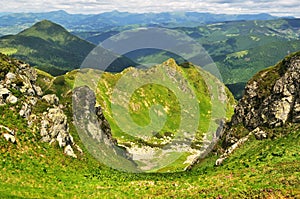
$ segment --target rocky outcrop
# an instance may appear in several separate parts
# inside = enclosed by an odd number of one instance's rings
[[[18,98],[13,95],[10,90],[7,90],[9,89],[3,87],[3,85],[0,85],[0,105],[6,105],[4,104],[9,103],[13,104],[17,103],[18,99]]]
[[[217,166],[222,163],[240,144],[240,142],[245,142],[248,135],[243,134],[241,127],[246,129],[245,133],[250,132],[249,135],[253,135],[259,140],[268,138],[274,136],[271,131],[267,130],[276,127],[280,127],[289,123],[300,123],[300,52],[288,57],[274,67],[261,71],[250,80],[246,86],[244,95],[235,108],[235,112],[230,123],[226,127],[223,132],[224,142],[221,144],[225,152],[216,163]]]
[[[59,98],[54,94],[48,94],[43,96],[43,91],[36,83],[38,76],[36,70],[28,65],[20,61],[12,59],[0,54],[1,58],[0,69],[0,105],[5,105],[7,104],[12,105],[18,103],[21,104],[16,106],[20,116],[26,119],[30,128],[36,132],[40,132],[41,137],[41,141],[51,143],[57,142],[60,147],[64,149],[64,153],[69,156],[76,158],[77,157],[72,147],[73,147],[82,154],[82,150],[74,142],[73,138],[69,132],[69,128],[68,119],[63,110],[64,106],[59,104]],[[39,102],[48,105],[47,111],[42,113],[34,112]],[[3,135],[5,139],[15,144],[16,140],[14,133],[6,133]],[[19,93],[20,99],[13,95],[13,93]]]
[[[278,127],[290,122],[300,122],[300,99],[299,95],[300,91],[300,54],[295,54],[294,56],[287,58],[273,68],[259,73],[247,84],[244,95],[235,109],[235,113],[232,119],[232,126],[241,123],[251,131],[260,126],[273,127]]]
[[[59,98],[54,94],[49,94],[42,97],[42,99],[46,101],[48,104],[53,105],[58,105],[59,101]]]
[[[54,108],[49,108],[48,112],[44,112],[42,117],[40,130],[40,134],[42,137],[42,141],[45,142],[53,143],[53,142],[57,141],[60,147],[65,147],[65,151],[68,151],[68,154],[73,157],[76,157],[71,147],[74,143],[73,138],[69,133],[69,128],[68,124],[67,117],[59,106]]]
[[[103,156],[110,155],[119,155],[129,160],[131,159],[131,155],[127,151],[127,150],[119,146],[116,140],[112,136],[110,125],[104,116],[102,110],[100,106],[96,106],[96,97],[94,93],[89,87],[85,86],[74,89],[73,94],[73,107],[74,121],[78,132],[82,140],[89,143],[86,147],[90,150],[94,150],[97,148],[98,151],[101,151],[97,154],[102,154]]]

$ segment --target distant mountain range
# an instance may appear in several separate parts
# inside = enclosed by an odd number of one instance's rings
[[[223,80],[234,94],[236,98],[242,97],[242,91],[247,81],[257,72],[265,68],[275,64],[282,59],[288,54],[300,50],[300,19],[276,19],[274,20],[233,21],[227,21],[194,27],[177,27],[171,29],[184,33],[193,39],[198,45],[202,45],[211,57],[218,67],[222,76]],[[135,62],[149,63],[162,62],[169,57],[173,57],[167,52],[153,51],[143,49],[138,52],[134,52],[126,55]],[[123,26],[102,32],[93,31],[87,32],[76,32],[77,35],[97,45],[113,35],[116,35],[124,31]],[[180,60],[173,56],[179,64]]]
[[[46,19],[62,25],[71,31],[103,30],[114,27],[123,26],[139,25],[148,26],[178,27],[181,26],[195,26],[220,22],[227,21],[256,20],[265,20],[276,19],[277,17],[267,14],[237,14],[233,15],[205,13],[191,12],[174,12],[152,13],[145,13],[141,14],[115,11],[98,14],[89,14],[85,15],[81,14],[70,14],[62,10],[56,11],[41,13],[0,13],[0,34],[4,35],[11,34],[15,34],[39,21]]]

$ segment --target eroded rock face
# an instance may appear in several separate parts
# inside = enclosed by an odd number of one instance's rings
[[[114,154],[118,154],[127,159],[131,159],[131,156],[126,150],[119,147],[117,141],[112,137],[110,125],[104,116],[102,110],[100,106],[96,107],[96,97],[94,93],[89,87],[85,86],[83,87],[79,87],[73,90],[73,105],[74,121],[77,127],[77,130],[81,138],[86,140],[90,140],[90,146],[85,146],[88,148],[93,145],[101,146],[97,149],[106,156],[109,153],[105,150],[108,149]]]
[[[273,127],[278,127],[290,122],[300,122],[300,101],[299,97],[300,89],[300,55],[296,55],[291,58],[284,60],[281,65],[276,66],[273,70],[277,70],[277,72],[272,71],[259,73],[259,77],[249,82],[246,87],[245,94],[239,103],[235,110],[235,113],[232,119],[232,124],[235,125],[241,123],[251,131],[260,126]],[[275,78],[270,83],[269,88],[262,87],[267,85],[263,81],[266,81],[272,78]],[[269,92],[266,90],[269,89]]]
[[[64,113],[60,108],[56,107],[57,108],[51,108],[46,112],[43,113],[43,117],[41,123],[40,133],[42,137],[42,141],[51,143],[57,141],[60,147],[64,147],[68,145],[72,145],[73,143],[73,139],[71,135],[69,133],[69,129],[67,121],[67,117]]]
[[[38,75],[36,70],[28,65],[20,61],[11,59],[1,54],[1,59],[11,65],[7,67],[0,68],[0,105],[4,105],[8,104],[12,106],[19,101],[21,106],[19,108],[19,115],[27,120],[28,126],[35,132],[40,132],[42,139],[42,141],[51,143],[58,142],[59,146],[64,149],[64,153],[69,156],[76,158],[77,157],[72,147],[73,147],[82,154],[82,151],[79,146],[75,144],[72,137],[69,132],[69,128],[68,119],[63,110],[64,105],[59,105],[59,98],[54,94],[50,94],[43,96],[43,91],[36,83]],[[47,112],[41,113],[35,113],[34,111],[39,101],[45,101],[48,105]],[[16,139],[14,134],[6,129],[9,133],[4,134],[5,139],[13,143],[16,143]],[[22,93],[18,95],[23,99],[21,102],[13,93]],[[5,127],[0,125],[0,130]]]

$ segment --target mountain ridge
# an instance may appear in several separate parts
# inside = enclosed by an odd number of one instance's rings
[[[5,198],[18,197],[46,198],[61,197],[99,198],[108,197],[154,197],[158,196],[163,198],[174,197],[184,198],[188,197],[235,198],[248,198],[285,197],[296,198],[300,196],[299,188],[299,137],[300,133],[299,126],[272,130],[279,132],[286,131],[286,135],[278,136],[276,140],[269,139],[257,140],[252,136],[223,162],[219,167],[213,166],[217,158],[214,151],[206,159],[202,160],[189,171],[164,174],[145,174],[120,172],[109,168],[95,160],[89,153],[81,142],[70,119],[71,95],[71,83],[74,71],[59,77],[53,77],[43,71],[37,71],[37,80],[33,70],[28,70],[28,64],[6,57],[0,64],[1,69],[0,82],[12,91],[8,95],[4,93],[6,105],[0,106],[0,110],[3,114],[0,123],[0,143],[1,147],[0,180],[0,195]],[[39,113],[47,112],[44,119],[51,122],[52,116],[58,114],[63,121],[56,123],[64,126],[65,118],[58,109],[62,110],[68,119],[69,128],[75,143],[83,150],[82,154],[74,145],[74,153],[78,157],[64,156],[58,142],[48,143],[40,142],[40,132],[28,128],[28,121],[19,116],[19,111],[23,107],[22,103],[24,99],[18,89],[24,87],[24,81],[15,81],[13,74],[25,72],[24,79],[31,78],[29,85],[27,80],[26,89],[22,89],[30,99],[32,95],[31,85],[39,86],[47,97],[43,99],[38,99],[37,108],[32,113]],[[49,109],[48,100],[58,103],[53,93],[60,98],[58,102],[63,105]],[[12,65],[17,64],[22,70],[14,71]],[[83,76],[90,80],[88,73],[81,71]],[[247,129],[239,129],[239,134],[247,133]],[[13,105],[15,101],[11,94],[18,98],[17,103]],[[10,86],[16,86],[17,90],[12,90]],[[32,92],[40,90],[36,86]],[[49,126],[45,125],[46,129],[53,129]],[[35,103],[34,99],[27,103]],[[64,152],[71,152],[70,148]],[[93,108],[94,102],[90,102]],[[168,62],[172,65],[172,61]],[[295,71],[299,74],[299,70]]]

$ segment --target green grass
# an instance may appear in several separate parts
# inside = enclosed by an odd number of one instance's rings
[[[71,80],[75,80],[74,87],[85,85],[89,85],[96,93],[97,102],[101,105],[106,118],[110,124],[114,138],[118,139],[118,143],[124,146],[132,146],[132,143],[142,146],[158,147],[157,156],[166,158],[166,161],[174,162],[175,165],[167,165],[166,168],[160,168],[154,167],[153,170],[165,171],[169,168],[183,168],[187,166],[182,164],[185,158],[180,158],[181,162],[174,159],[172,154],[161,154],[160,148],[168,145],[162,137],[167,134],[172,134],[172,139],[177,139],[182,141],[183,131],[194,137],[191,146],[196,148],[202,146],[204,135],[213,133],[217,129],[219,125],[218,121],[222,119],[229,119],[233,112],[233,106],[235,102],[230,92],[226,91],[224,85],[211,75],[198,67],[190,64],[183,67],[179,66],[173,61],[168,60],[166,63],[155,66],[145,70],[140,70],[133,68],[126,69],[121,73],[114,73],[96,71],[91,69],[86,69],[75,72],[68,73],[64,78],[72,84]],[[168,67],[176,70],[179,75],[173,76],[177,83],[175,84],[167,74]],[[158,81],[158,83],[149,83],[134,88],[130,94],[131,85],[132,87],[145,80],[154,81]],[[183,79],[187,82],[182,87],[178,86]],[[219,93],[222,93],[225,101],[220,100]],[[200,118],[196,120],[189,115],[194,115]],[[195,97],[190,99],[191,92],[194,92]],[[126,95],[130,95],[128,99],[126,100]],[[195,109],[198,105],[199,109]],[[213,138],[208,136],[209,139]]]
[[[289,125],[281,128],[269,130],[274,134],[273,139],[258,141],[253,136],[227,159],[222,166],[215,168],[214,164],[219,155],[213,153],[204,159],[190,171],[171,173],[125,173],[108,168],[91,156],[80,139],[72,122],[71,101],[70,95],[59,96],[66,107],[64,110],[68,117],[70,128],[70,132],[76,143],[83,149],[84,154],[77,153],[78,159],[73,158],[63,155],[62,149],[56,144],[41,143],[39,132],[29,128],[26,120],[20,117],[18,113],[21,108],[21,104],[0,106],[1,117],[0,125],[4,125],[15,131],[17,144],[8,143],[2,135],[5,131],[1,130],[0,135],[0,198],[173,198],[215,198],[219,197],[226,198],[300,198],[300,155],[299,151],[300,139],[300,125]],[[39,72],[38,84],[46,84],[45,76],[55,83],[49,88],[47,92],[54,92],[59,81],[55,81],[47,74]],[[1,66],[4,71],[14,70],[12,63],[8,66],[5,61],[1,61]],[[38,104],[37,108],[33,110],[35,114],[41,113],[45,108],[45,104]],[[63,83],[67,85],[75,72],[65,76]],[[245,132],[239,130],[238,135],[243,136]],[[114,83],[114,79],[108,78],[107,81]],[[115,75],[107,73],[108,77],[116,77]],[[193,72],[191,71],[186,75],[193,76]],[[65,92],[70,88],[66,89],[60,92]]]
[[[274,140],[268,140],[258,141],[253,138],[240,148],[220,167],[213,166],[217,156],[211,156],[205,159],[192,170],[187,172],[159,174],[133,174],[116,171],[103,166],[86,153],[77,160],[72,158],[63,156],[60,151],[55,147],[37,142],[31,142],[20,137],[18,145],[7,144],[1,136],[1,154],[0,193],[3,198],[15,197],[36,198],[152,198],[215,198],[219,196],[226,198],[295,198],[300,197],[300,154],[298,148],[300,141],[300,131],[296,130]],[[24,138],[31,132],[23,132]]]
[[[17,53],[18,50],[15,48],[0,48],[0,53],[7,55],[9,55],[9,56],[14,54]]]

